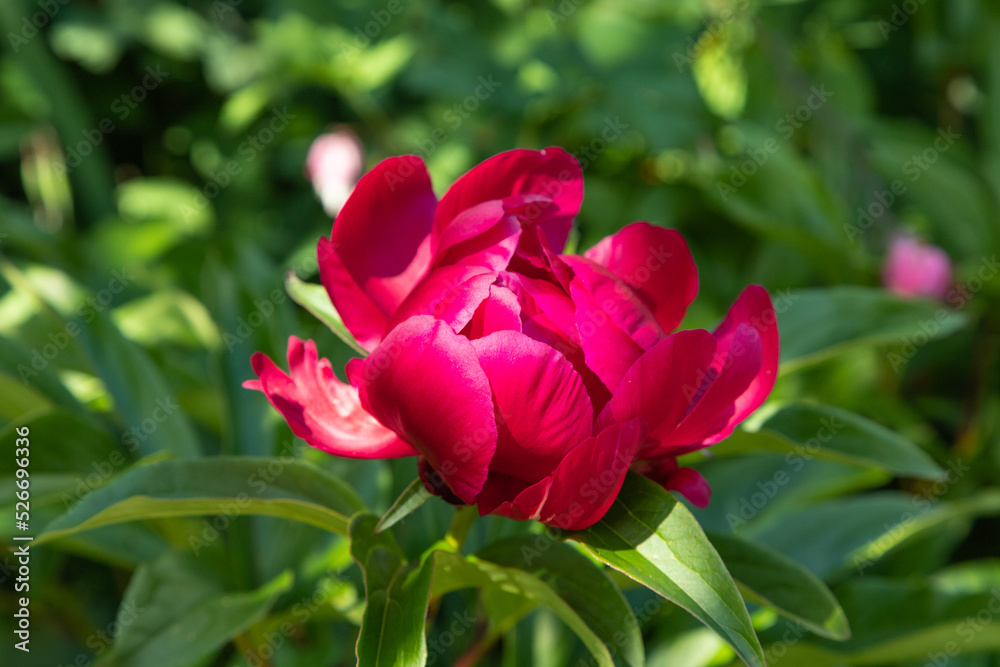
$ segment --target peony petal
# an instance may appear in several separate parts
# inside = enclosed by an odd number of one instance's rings
[[[659,451],[656,441],[670,434],[689,411],[689,406],[710,367],[716,352],[716,340],[705,330],[678,331],[644,353],[628,371],[599,417],[595,428],[599,429],[641,416],[649,429],[652,442],[640,446],[638,457],[651,456],[650,451]]]
[[[579,340],[576,329],[576,306],[564,289],[559,285],[549,281],[525,276],[520,274],[505,272],[500,275],[501,283],[507,285],[517,295],[524,317],[534,317],[539,314],[545,314],[545,322],[551,323],[556,331],[574,344],[578,344]]]
[[[636,419],[622,424],[615,424],[601,431],[598,435],[583,442],[565,457],[553,474],[522,491],[514,499],[496,507],[493,513],[520,520],[535,519],[564,530],[583,530],[601,519],[617,497],[638,445],[647,435],[640,419]]]
[[[775,311],[769,295],[762,286],[752,285],[746,288],[731,308],[725,319],[713,334],[719,341],[719,349],[738,354],[738,347],[735,341],[740,324],[747,324],[756,330],[760,338],[762,359],[760,369],[750,384],[734,401],[734,413],[719,432],[706,440],[706,444],[713,444],[729,436],[734,428],[760,406],[771,392],[776,380],[780,354],[780,340]]]
[[[446,484],[439,473],[431,468],[424,456],[418,456],[418,475],[426,490],[453,505],[466,505],[466,503],[456,496]]]
[[[554,348],[569,360],[581,377],[591,398],[595,413],[599,413],[610,398],[611,393],[596,373],[586,363],[584,352],[580,345],[576,322],[575,305],[563,289],[552,282],[505,272],[499,275],[499,282],[508,286],[517,295],[521,310],[522,331],[530,337]]]
[[[390,316],[418,282],[427,274],[431,260],[429,235],[436,206],[436,200],[423,161],[414,155],[385,159],[362,178],[336,218],[330,239],[342,266],[358,286],[384,315]]]
[[[491,479],[484,488],[484,493],[477,502],[480,515],[493,514],[510,518],[518,521],[537,520],[543,504],[551,488],[553,481],[552,477],[547,477],[534,484],[521,488],[526,482],[510,477],[502,480],[491,481],[495,473],[491,473]]]
[[[609,315],[614,323],[633,338],[643,349],[647,350],[667,336],[650,309],[629,286],[607,269],[583,257],[565,255],[561,258],[573,271],[577,278],[590,294],[597,305]]]
[[[496,274],[484,267],[459,265],[443,267],[435,270],[423,281],[417,287],[397,310],[391,319],[387,328],[391,329],[410,318],[419,315],[429,315],[446,322],[457,332],[465,328],[472,319],[480,306],[489,296],[490,286],[496,281]]]
[[[509,262],[508,269],[513,272],[530,278],[539,279],[559,285],[566,291],[574,276],[572,271],[559,255],[551,250],[550,244],[542,230],[538,227],[529,225],[522,229],[518,244],[514,255]]]
[[[362,405],[380,421],[414,446],[457,496],[467,503],[472,503],[484,485],[497,443],[497,431],[489,381],[479,362],[476,351],[467,339],[456,334],[446,323],[427,316],[417,316],[407,320],[392,330],[366,361],[359,388]]]
[[[615,325],[606,313],[597,306],[590,294],[578,284],[571,285],[571,295],[576,306],[576,323],[587,366],[593,370],[611,392],[615,390],[628,371],[643,354],[643,349],[627,334]]]
[[[254,353],[251,362],[259,381],[250,380],[243,386],[264,392],[270,402],[285,418],[294,434],[312,446],[339,456],[355,458],[390,458],[416,455],[416,451],[362,408],[356,388],[338,381],[327,359],[318,359],[314,341],[303,341],[294,336],[289,339],[288,354],[290,376],[284,373],[265,354]]]
[[[681,467],[671,474],[663,484],[664,488],[669,491],[675,491],[683,496],[697,507],[704,508],[709,505],[712,491],[708,481],[694,468]]]
[[[485,201],[501,199],[516,195],[531,194],[543,195],[552,203],[548,204],[538,203],[535,208],[525,212],[523,220],[529,223],[536,222],[544,231],[551,247],[560,250],[564,247],[569,234],[574,216],[578,213],[583,196],[583,183],[582,172],[576,159],[557,146],[539,151],[520,149],[505,152],[484,161],[459,178],[443,196],[434,216],[434,234],[439,235],[462,212]]]
[[[552,348],[516,331],[504,330],[472,342],[482,367],[490,381],[497,415],[497,444],[491,467],[493,471],[535,482],[550,474],[567,453],[592,435],[593,409],[583,382],[569,361]]]
[[[350,384],[355,387],[359,386],[364,368],[365,359],[361,358],[351,358],[345,365],[345,374]]]
[[[762,372],[762,344],[759,332],[748,324],[739,323],[731,337],[719,340],[719,350],[710,370],[705,376],[695,396],[693,406],[675,430],[660,439],[660,448],[648,455],[656,456],[668,453],[677,455],[712,444],[728,436],[734,428],[749,412],[741,416],[737,413],[738,403],[743,395],[751,391],[751,385]]]
[[[512,475],[508,475],[491,470],[488,479],[476,501],[480,516],[497,513],[518,520],[528,520],[531,516],[541,505],[548,487],[544,482],[551,482],[551,478],[546,478],[537,483],[530,482]],[[534,492],[523,497],[520,507],[512,505],[511,501],[519,496],[523,491],[532,486],[537,486]]]
[[[500,330],[511,330],[520,332],[522,328],[520,317],[521,308],[516,296],[511,290],[496,284],[489,286],[489,297],[481,303],[473,318],[462,333],[471,339],[481,338]]]
[[[584,254],[586,258],[609,270],[631,288],[652,313],[664,331],[671,332],[679,325],[698,290],[697,268],[686,243],[678,231],[655,226],[645,222],[638,222],[627,226],[614,235],[605,238]]]
[[[501,200],[489,200],[463,211],[434,239],[434,265],[439,267],[454,264],[486,267],[494,272],[506,269],[516,249],[521,233],[521,226],[516,215],[508,213]]]
[[[336,310],[347,328],[363,348],[370,351],[379,344],[388,322],[386,315],[357,284],[342,263],[333,243],[325,237],[318,240],[317,252],[321,280]]]
[[[706,366],[704,356],[699,359],[696,366],[687,366],[687,376],[683,383],[684,397],[663,401],[672,406],[659,425],[650,420],[654,411],[649,407],[637,408],[644,399],[622,383],[622,398],[614,398],[598,419],[598,427],[634,414],[643,414],[651,428],[651,435],[654,442],[640,448],[640,457],[677,455],[719,442],[732,433],[733,429],[764,401],[771,390],[776,376],[779,352],[778,332],[773,307],[765,289],[751,285],[741,296],[713,335],[716,345],[710,364]],[[651,363],[640,360],[630,373],[639,368],[648,370]],[[647,386],[656,386],[655,373],[640,381],[655,383]],[[679,422],[675,421],[680,408],[686,409]]]
[[[662,486],[669,491],[675,491],[684,497],[697,507],[704,508],[708,506],[711,496],[711,488],[707,481],[699,472],[691,468],[679,467],[676,457],[666,457],[658,459],[643,461],[633,465],[633,471],[646,476]]]
[[[539,515],[542,522],[568,530],[581,530],[592,525],[601,519],[616,499],[638,446],[646,437],[646,428],[639,418],[627,422],[610,426],[572,451],[558,467],[552,477],[552,484]]]

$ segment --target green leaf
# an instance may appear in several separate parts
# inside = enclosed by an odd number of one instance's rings
[[[1000,650],[1000,625],[995,621],[1000,587],[1000,561],[982,559],[951,566],[928,577],[881,577],[874,575],[853,578],[836,589],[855,630],[855,636],[847,643],[834,645],[819,639],[789,644],[787,654],[782,656],[782,664],[836,667],[847,665],[931,665],[988,664],[990,660],[963,662],[956,655],[959,651],[966,656]]]
[[[222,347],[222,337],[211,315],[202,303],[186,292],[175,289],[166,289],[130,301],[112,311],[112,319],[127,338],[146,346],[170,343],[192,347],[202,347],[215,351]]]
[[[118,187],[118,208],[122,217],[128,220],[147,222],[170,222],[177,229],[188,233],[204,231],[214,223],[212,207],[204,205],[204,198],[201,192],[190,183],[182,180],[165,177],[141,177],[127,180]]]
[[[787,297],[789,304],[778,316],[778,324],[781,335],[781,372],[786,373],[827,358],[852,347],[890,343],[901,343],[948,335],[963,326],[968,319],[963,315],[945,308],[942,304],[928,301],[899,299],[880,289],[852,286],[804,290],[790,293]]]
[[[263,325],[253,329],[247,339],[224,336],[228,343],[219,351],[217,369],[211,374],[218,380],[212,391],[222,399],[222,409],[219,415],[219,428],[222,434],[221,451],[226,454],[238,454],[254,456],[265,456],[274,452],[273,424],[262,417],[268,414],[261,408],[269,403],[257,392],[247,390],[241,386],[251,373],[247,363],[252,351],[266,349],[269,340],[287,340],[287,332],[276,326],[281,317],[267,318]],[[206,273],[205,284],[211,286],[210,302],[216,304],[213,313],[219,323],[236,323],[239,317],[245,314],[243,307],[253,301],[246,292],[254,287],[249,280],[255,273],[247,268],[245,276],[236,274],[216,261],[210,261]]]
[[[30,82],[37,99],[50,110],[45,115],[60,137],[78,137],[99,127],[100,117],[94,118],[87,98],[67,69],[69,64],[61,62],[51,51],[49,44],[29,39],[20,45],[19,51],[23,57],[24,76]],[[110,195],[114,188],[113,165],[108,156],[108,147],[103,141],[93,145],[85,167],[73,170],[69,175],[80,202],[80,219],[94,220],[108,215],[112,209]],[[19,35],[27,4],[20,2],[0,2],[0,25],[2,33]]]
[[[8,374],[0,372],[0,419],[7,420],[14,420],[53,408],[53,404],[48,398],[17,378]]]
[[[603,643],[616,649],[613,654],[616,663],[639,667],[644,664],[644,651],[638,623],[631,608],[619,589],[603,570],[576,549],[566,544],[554,541],[546,535],[520,535],[487,545],[477,553],[477,558],[510,568],[518,568],[532,573],[548,585],[554,593],[568,604],[599,639]]]
[[[713,447],[712,451],[717,456],[763,451],[790,453],[865,467],[875,467],[896,475],[929,479],[943,479],[946,474],[929,455],[904,437],[860,415],[829,406],[816,404],[794,403],[780,408],[755,430],[744,427],[738,429],[726,440]]]
[[[730,653],[727,646],[716,634],[705,626],[678,631],[666,632],[661,630],[658,634],[668,635],[654,647],[650,647],[648,663],[651,667],[665,667],[682,664],[686,667],[714,667],[719,664],[717,656]]]
[[[121,472],[125,463],[131,460],[122,450],[109,430],[100,422],[86,413],[60,409],[34,413],[29,417],[16,420],[0,431],[0,442],[13,442],[16,436],[15,429],[24,426],[29,428],[31,441],[43,442],[47,446],[34,449],[31,455],[31,468],[33,477],[36,472],[66,472],[80,478],[82,487],[94,487],[94,472],[99,483],[113,473]],[[15,468],[14,457],[10,456],[0,461],[0,475],[13,475]],[[73,438],[64,437],[68,433],[73,433]]]
[[[152,530],[149,526],[139,523],[124,523],[105,527],[70,536],[60,541],[59,550],[63,553],[72,553],[94,561],[107,563],[115,567],[126,569],[133,569],[139,565],[151,562],[171,550],[171,545],[166,538]]]
[[[196,432],[188,417],[176,402],[176,395],[146,352],[124,336],[108,317],[98,315],[88,328],[84,328],[81,337],[114,401],[116,412],[122,417],[124,430],[128,432],[125,443],[147,455],[164,449],[180,456],[197,456],[201,452]]]
[[[442,550],[433,553],[435,567],[432,592],[435,597],[452,591],[470,587],[482,589],[499,588],[509,593],[516,594],[548,608],[565,623],[581,640],[601,667],[613,667],[615,663],[607,646],[575,608],[557,594],[551,586],[535,575],[518,568],[508,568],[472,557],[465,557],[455,552]]]
[[[363,90],[372,90],[390,81],[409,61],[416,49],[415,41],[408,35],[402,34],[383,40],[360,53],[350,61],[350,65],[341,70],[352,84]]]
[[[367,602],[357,643],[358,664],[374,667],[386,667],[423,666],[427,660],[427,649],[424,629],[434,568],[432,559],[428,559],[421,563],[406,563],[391,533],[375,533],[377,518],[371,514],[359,514],[352,519],[350,525],[351,555],[363,570]]]
[[[859,467],[816,458],[808,459],[803,455],[760,452],[750,456],[724,456],[703,459],[696,467],[713,489],[711,502],[707,508],[691,510],[705,530],[724,532],[736,532],[745,537],[786,513],[829,499],[883,486],[891,481],[891,475],[879,469]]]
[[[293,581],[292,572],[285,572],[255,591],[234,593],[222,590],[216,578],[174,553],[169,553],[150,565],[139,568],[126,589],[116,620],[120,629],[113,647],[101,664],[105,667],[187,667],[212,655],[232,639],[263,618],[279,596],[290,589]]]
[[[776,551],[741,539],[735,536],[718,533],[708,533],[708,537],[738,584],[745,599],[771,608],[785,616],[802,624],[816,634],[835,640],[847,640],[851,634],[847,619],[838,601],[824,583],[800,565]]]
[[[881,558],[905,542],[926,531],[953,520],[966,520],[979,516],[994,516],[1000,514],[1000,491],[988,490],[960,500],[938,502],[924,496],[917,496],[895,491],[886,491],[818,503],[776,518],[749,536],[757,543],[765,544],[800,563],[817,576],[826,580],[853,570],[862,575]]]
[[[321,285],[307,283],[299,279],[292,270],[288,272],[285,282],[286,290],[293,300],[307,310],[327,326],[350,347],[364,357],[368,354],[347,329],[338,313],[330,300],[325,288]]]
[[[601,561],[625,574],[687,610],[729,643],[743,661],[752,667],[763,667],[765,660],[745,606],[736,585],[721,559],[690,512],[659,485],[643,477],[630,473],[617,499],[603,519],[592,527],[568,535]]]
[[[418,478],[409,484],[393,504],[380,519],[375,527],[375,532],[379,533],[393,526],[418,508],[431,497],[431,493],[427,490],[422,481]]]
[[[498,587],[489,587],[482,590],[481,599],[488,627],[487,634],[498,639],[510,633],[521,620],[538,606],[536,601],[522,596],[516,593],[510,593]]]
[[[21,388],[32,389],[45,395],[48,400],[62,407],[79,409],[79,403],[65,387],[57,374],[56,365],[49,363],[41,364],[28,348],[20,341],[0,335],[0,372],[16,378]]]
[[[309,524],[340,534],[346,534],[350,516],[364,507],[351,488],[332,475],[304,462],[292,459],[255,457],[212,457],[198,460],[171,460],[133,467],[107,485],[86,496],[66,513],[52,522],[34,542],[35,546],[64,536],[106,525],[153,518],[223,514],[276,516]]]

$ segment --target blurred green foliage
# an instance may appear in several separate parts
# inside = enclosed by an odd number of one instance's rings
[[[416,153],[425,158],[438,190],[484,157],[514,147],[560,145],[577,155],[585,169],[586,196],[573,243],[582,249],[634,219],[680,228],[696,256],[702,289],[684,327],[711,326],[746,283],[765,284],[781,310],[786,362],[773,399],[815,401],[859,413],[920,447],[952,475],[945,482],[910,478],[913,468],[863,449],[892,434],[840,442],[839,458],[779,449],[809,440],[802,426],[772,417],[773,453],[720,444],[718,457],[694,462],[715,488],[711,507],[695,514],[706,529],[737,534],[785,553],[831,585],[854,630],[847,643],[820,638],[751,606],[770,665],[1000,665],[1000,621],[990,600],[1000,600],[1000,358],[1000,279],[1000,9],[985,0],[634,0],[355,1],[283,0],[3,0],[0,9],[0,434],[3,516],[14,516],[13,429],[30,425],[33,532],[134,465],[169,457],[294,455],[350,482],[367,508],[382,513],[415,476],[414,461],[344,461],[301,446],[260,394],[241,389],[256,349],[281,359],[288,335],[314,338],[337,369],[353,354],[327,328],[284,295],[284,273],[315,281],[315,241],[331,227],[302,171],[309,143],[330,127],[347,124],[363,139],[369,167],[389,154]],[[343,538],[278,517],[216,516],[117,524],[69,536],[31,552],[31,655],[12,649],[15,558],[1,555],[3,665],[228,666],[353,664],[364,586]],[[482,665],[583,664],[588,652],[551,611],[523,609],[524,620],[499,629],[477,621],[432,655],[450,665],[479,637],[491,637]],[[676,607],[619,580],[640,620],[648,664],[693,667],[729,664],[735,656],[718,638]],[[887,240],[904,227],[943,247],[955,262],[957,287],[944,304],[901,304],[876,291]],[[410,559],[445,534],[452,509],[434,500],[392,530]],[[460,609],[513,612],[513,601],[463,590],[442,596],[429,638],[440,638]],[[491,519],[475,523],[469,548],[539,527]],[[6,517],[0,527],[5,539],[18,532]]]

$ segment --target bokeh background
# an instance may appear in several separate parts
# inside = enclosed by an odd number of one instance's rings
[[[698,263],[702,288],[684,327],[712,326],[747,283],[762,283],[774,294],[788,342],[775,399],[808,399],[860,413],[918,445],[952,474],[936,485],[864,464],[864,439],[854,459],[740,453],[738,444],[696,464],[714,485],[713,504],[696,515],[707,528],[738,533],[784,552],[827,581],[848,613],[854,635],[847,643],[823,640],[766,611],[752,610],[772,665],[1000,666],[1000,337],[1000,215],[1000,9],[987,0],[651,0],[327,1],[313,0],[3,0],[0,4],[0,342],[0,534],[14,536],[14,427],[30,424],[33,531],[135,464],[170,456],[229,454],[304,458],[346,479],[374,511],[383,511],[416,474],[413,461],[347,462],[301,447],[261,395],[241,388],[256,349],[281,359],[288,335],[311,336],[338,369],[352,354],[327,328],[285,296],[285,273],[316,282],[315,243],[332,225],[303,169],[311,142],[323,132],[348,129],[362,141],[366,168],[393,154],[424,156],[438,192],[478,161],[509,148],[560,145],[579,157],[587,191],[572,243],[580,249],[640,218],[682,230]],[[363,589],[342,539],[283,519],[236,516],[142,521],[80,533],[32,551],[30,655],[12,649],[15,558],[0,554],[0,663],[5,665],[298,667],[352,664]],[[694,667],[731,664],[730,649],[683,611],[621,581],[642,622],[649,664]],[[954,265],[954,288],[938,302],[882,299],[881,268],[890,239],[904,231],[944,248]],[[590,665],[581,643],[549,611],[527,609],[481,660],[489,665]],[[486,624],[472,590],[446,596],[429,632],[436,664],[454,664]],[[396,529],[407,552],[416,553],[445,532],[452,510],[435,499]],[[472,542],[537,527],[492,519],[476,523]]]

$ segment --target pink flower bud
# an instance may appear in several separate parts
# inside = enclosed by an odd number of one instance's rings
[[[357,136],[347,128],[321,135],[315,139],[309,150],[306,162],[307,175],[322,203],[325,211],[331,216],[335,216],[352,191],[363,170],[363,147]]]
[[[919,297],[944,298],[952,284],[952,264],[947,254],[939,247],[924,243],[917,239],[906,235],[897,235],[891,242],[883,268],[883,282],[892,293],[904,297]]]

